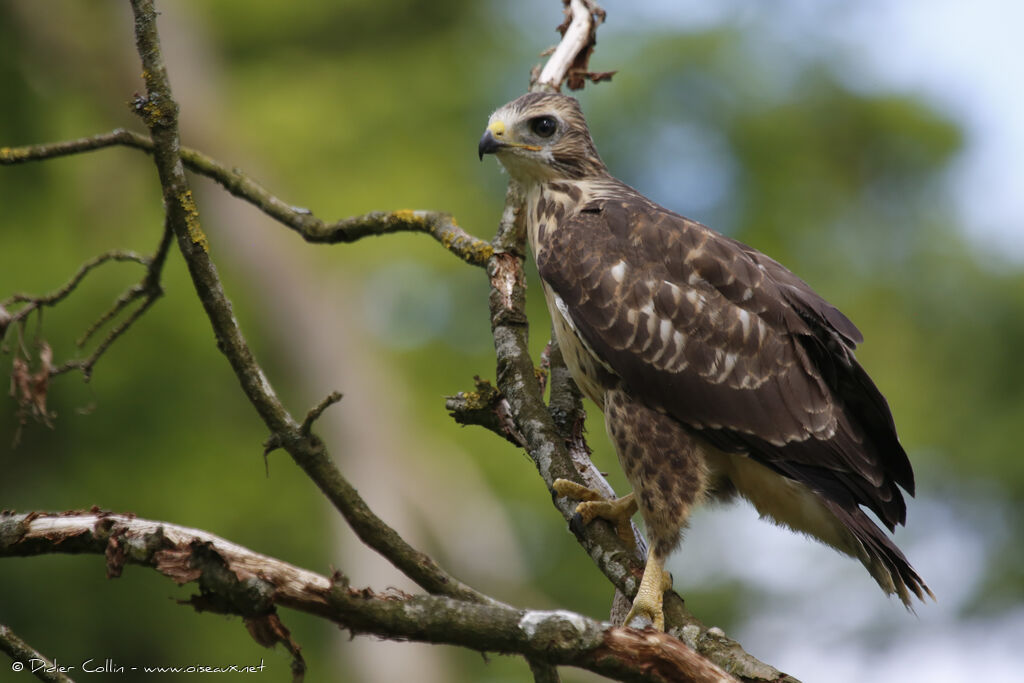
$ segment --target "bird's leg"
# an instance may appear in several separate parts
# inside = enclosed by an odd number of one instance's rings
[[[635,539],[630,519],[638,508],[633,492],[613,500],[602,499],[598,493],[580,484],[564,479],[556,479],[552,486],[558,495],[581,501],[575,510],[585,525],[598,518],[611,522],[615,527],[618,534],[629,546],[635,547]],[[672,576],[664,570],[665,557],[655,552],[655,545],[648,550],[645,569],[631,609],[622,624],[628,626],[635,619],[645,620],[638,623],[641,628],[649,624],[658,630],[664,631],[663,594],[672,587]]]
[[[613,524],[619,537],[631,548],[635,547],[636,543],[630,520],[637,510],[637,504],[632,493],[617,499],[610,500],[604,499],[595,491],[575,482],[564,479],[556,479],[553,483],[553,488],[558,495],[580,501],[575,510],[584,526],[598,518],[603,519]]]
[[[664,592],[672,588],[672,579],[670,574],[664,570],[665,558],[657,553],[653,544],[648,552],[645,570],[631,609],[623,622],[623,626],[630,626],[635,619],[648,620],[653,627],[660,631],[664,631],[665,623],[663,608],[663,598]],[[638,622],[637,627],[643,627],[648,625],[646,621]]]
[[[664,630],[663,593],[671,584],[671,578],[664,570],[664,561],[679,544],[691,510],[703,498],[709,474],[700,445],[685,427],[670,416],[651,408],[622,388],[608,390],[605,395],[605,422],[627,478],[631,484],[643,519],[650,548],[644,573],[631,611],[625,622],[649,623],[659,630]]]

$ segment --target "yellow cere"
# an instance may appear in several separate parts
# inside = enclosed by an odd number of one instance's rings
[[[511,146],[527,149],[533,151],[539,151],[543,148],[541,146],[525,144],[502,139],[507,130],[503,121],[494,121],[488,125],[487,130],[491,132],[493,136],[499,139],[504,144]]]

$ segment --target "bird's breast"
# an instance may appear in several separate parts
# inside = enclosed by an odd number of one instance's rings
[[[535,257],[545,250],[550,237],[558,230],[561,222],[576,212],[588,199],[587,187],[584,183],[569,181],[536,183],[528,189],[525,203],[527,236]]]
[[[605,391],[617,382],[612,371],[601,362],[580,336],[565,307],[556,293],[544,282],[543,287],[547,305],[552,321],[553,334],[561,352],[565,364],[577,385],[585,396],[589,398],[603,410]]]
[[[535,185],[528,190],[525,204],[527,236],[536,260],[540,260],[545,252],[550,249],[553,238],[565,220],[574,216],[592,197],[591,187],[583,181],[559,181]],[[599,406],[603,406],[603,398],[606,389],[618,381],[611,369],[603,363],[581,337],[567,308],[557,295],[547,284],[543,283],[545,298],[552,321],[554,335],[568,369],[582,392]]]

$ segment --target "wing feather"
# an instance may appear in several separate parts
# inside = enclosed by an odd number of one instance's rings
[[[905,520],[905,504],[897,484],[913,492],[910,464],[898,441],[887,403],[852,355],[862,336],[852,322],[783,266],[753,249],[655,205],[623,185],[623,198],[591,201],[583,212],[564,217],[537,255],[540,275],[563,302],[571,323],[590,349],[651,407],[668,413],[724,450],[745,451],[772,469],[810,486],[830,500],[853,499],[875,511],[888,527]]]

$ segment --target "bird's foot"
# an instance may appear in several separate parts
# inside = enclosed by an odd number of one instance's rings
[[[659,631],[665,631],[665,622],[663,608],[663,598],[664,592],[672,588],[672,578],[669,572],[664,571],[664,558],[656,557],[652,549],[648,554],[647,562],[642,579],[631,609],[624,620],[623,625],[638,628],[645,628],[650,626]]]
[[[632,493],[613,500],[604,499],[596,492],[580,484],[564,479],[558,479],[553,482],[553,487],[557,495],[580,501],[575,510],[581,524],[586,525],[599,518],[614,524],[618,536],[630,547],[635,547],[635,540],[630,520],[637,510],[637,504]]]

